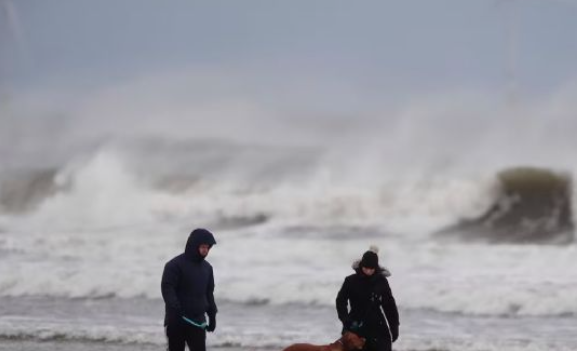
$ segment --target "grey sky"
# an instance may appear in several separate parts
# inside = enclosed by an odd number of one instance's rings
[[[155,72],[174,71],[180,68],[215,69],[250,77],[259,84],[280,84],[284,81],[304,77],[313,81],[353,86],[366,92],[401,94],[441,89],[506,89],[511,11],[515,7],[518,18],[518,78],[522,91],[548,91],[573,80],[577,75],[577,2],[545,0],[507,1],[479,0],[332,1],[249,1],[131,0],[109,1],[77,0],[12,0],[18,15],[24,43],[17,44],[4,32],[2,50],[3,80],[14,86],[57,87],[69,85],[84,86],[109,83]]]
[[[454,160],[465,163],[507,165],[513,163],[562,164],[573,163],[577,82],[577,0],[476,0],[328,1],[217,0],[0,0],[0,113],[0,153],[13,160],[36,159],[37,149],[63,155],[80,145],[151,136],[172,139],[209,138],[240,141],[305,145],[330,145],[328,153],[338,159],[367,159],[366,164],[393,163],[446,165]],[[518,94],[521,103],[508,105],[510,42],[512,29],[516,29]]]

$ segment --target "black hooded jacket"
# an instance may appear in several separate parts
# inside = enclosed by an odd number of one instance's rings
[[[218,313],[214,298],[214,278],[212,266],[200,254],[198,249],[201,244],[215,245],[216,241],[210,231],[203,229],[196,229],[189,236],[184,253],[167,262],[164,268],[161,284],[162,295],[165,303],[165,325],[182,322],[182,316],[186,317],[196,322],[201,323],[206,321],[205,313],[213,317]]]
[[[395,300],[392,294],[386,275],[387,271],[380,268],[371,276],[367,276],[363,274],[360,268],[356,268],[356,273],[346,277],[344,282],[336,298],[336,305],[338,316],[345,326],[350,325],[354,322],[363,324],[359,332],[366,337],[383,337],[390,338],[390,334],[388,324],[393,333],[398,332],[399,320],[399,316]],[[347,307],[350,302],[350,311]]]

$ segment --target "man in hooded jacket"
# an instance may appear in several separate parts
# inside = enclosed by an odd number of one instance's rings
[[[370,250],[365,252],[358,266],[353,264],[356,273],[346,277],[336,299],[336,305],[338,316],[343,324],[343,330],[348,330],[356,333],[366,338],[365,351],[392,351],[392,343],[398,338],[399,330],[399,316],[395,300],[386,277],[390,274],[387,270],[379,266],[377,253]],[[350,312],[348,307],[350,303]]]
[[[216,318],[217,308],[214,298],[214,281],[213,268],[205,259],[211,247],[216,244],[213,234],[205,229],[199,228],[192,231],[187,241],[184,253],[175,257],[165,264],[161,284],[162,295],[165,303],[165,325],[169,351],[184,351],[186,343],[190,351],[206,351],[206,331],[213,332],[216,327]],[[208,315],[208,324],[205,322]]]

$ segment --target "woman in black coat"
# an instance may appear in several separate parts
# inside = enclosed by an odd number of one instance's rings
[[[366,251],[358,265],[353,265],[355,273],[346,277],[336,299],[336,305],[338,316],[343,324],[343,330],[350,330],[366,338],[365,351],[391,351],[392,343],[398,338],[399,330],[399,319],[398,310],[387,279],[390,274],[387,270],[379,266],[378,256],[373,247],[373,251]]]

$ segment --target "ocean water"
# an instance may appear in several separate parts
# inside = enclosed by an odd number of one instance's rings
[[[425,177],[390,172],[378,179],[362,181],[319,162],[324,157],[313,149],[289,147],[261,147],[250,144],[203,140],[187,141],[144,139],[133,142],[109,142],[92,146],[41,167],[4,167],[1,180],[2,208],[0,219],[0,350],[149,350],[165,348],[160,278],[165,261],[182,252],[189,232],[196,226],[212,229],[218,242],[208,257],[215,269],[216,299],[219,306],[218,330],[207,338],[211,349],[256,350],[279,350],[294,342],[329,343],[339,338],[340,328],[334,307],[335,296],[345,276],[352,273],[351,263],[372,245],[378,246],[381,263],[391,271],[390,283],[401,313],[401,335],[394,350],[577,350],[577,246],[521,243],[495,244],[440,239],[432,233],[463,218],[472,218],[484,212],[496,199],[494,168],[481,172],[442,172]]]

